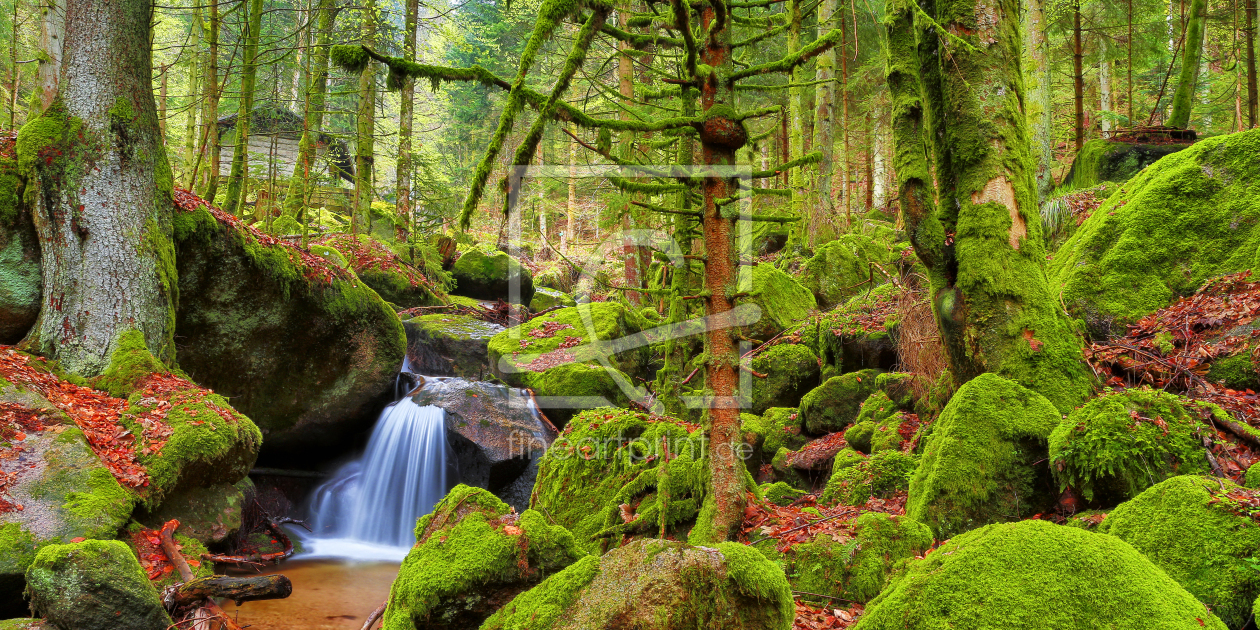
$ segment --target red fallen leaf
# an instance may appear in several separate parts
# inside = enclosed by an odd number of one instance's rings
[[[71,539],[71,543],[79,543],[84,541],[86,539],[83,537],[76,537]]]
[[[169,573],[174,570],[172,566],[168,564],[168,565],[163,566],[162,570],[162,573]]]
[[[193,567],[200,567],[200,563],[199,560],[187,560],[187,564]]]

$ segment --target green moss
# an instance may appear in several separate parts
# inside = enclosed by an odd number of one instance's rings
[[[872,266],[871,261],[885,266],[892,258],[892,240],[890,232],[882,232],[871,236],[856,234],[846,234],[817,248],[813,257],[804,264],[801,270],[801,283],[815,295],[819,308],[827,310],[845,302],[851,296],[865,292],[888,281],[884,275]]]
[[[39,543],[33,534],[26,530],[20,523],[11,522],[0,525],[0,582],[8,586],[10,576],[19,576],[23,575],[34,559],[39,547]]]
[[[573,532],[579,546],[593,552],[600,547],[599,533],[658,533],[663,524],[667,530],[682,526],[695,519],[706,492],[705,454],[699,432],[668,418],[653,419],[643,414],[616,408],[602,408],[582,412],[573,418],[540,461],[530,505]],[[637,504],[636,521],[624,525],[618,507],[623,503]],[[661,463],[667,447],[671,458],[669,465],[662,471]]]
[[[132,551],[123,542],[89,540],[84,542],[61,545],[50,545],[40,550],[26,575],[31,607],[59,627],[87,630],[126,628],[133,630],[166,630],[172,623],[162,607],[157,591],[150,583]]]
[[[759,415],[772,407],[788,407],[796,405],[803,395],[818,384],[819,359],[805,344],[777,344],[750,360],[750,366],[753,371],[767,376],[752,376],[752,412]]]
[[[58,536],[64,540],[76,537],[111,539],[130,516],[137,499],[136,494],[123,488],[88,447],[84,433],[78,427],[68,427],[55,438],[54,446],[45,452],[44,457],[48,467],[47,472],[28,488],[33,498],[60,504],[58,517],[63,521]]]
[[[869,420],[864,420],[857,422],[844,431],[844,439],[853,448],[861,452],[869,454],[871,451],[871,438],[875,428],[875,423]]]
[[[829,379],[803,397],[800,404],[800,412],[806,429],[813,434],[820,435],[842,430],[854,422],[861,411],[861,404],[877,389],[876,378],[880,371],[871,369],[840,375]]]
[[[1255,489],[1260,488],[1260,466],[1253,464],[1245,471],[1244,480],[1244,487]]]
[[[737,591],[748,597],[777,604],[779,619],[787,622],[783,627],[791,627],[791,622],[796,616],[790,584],[781,569],[769,561],[758,551],[741,543],[731,542],[717,543],[717,548],[724,556],[727,576],[733,581]]]
[[[910,481],[906,515],[931,527],[938,538],[943,539],[982,525],[1021,518],[1041,510],[1054,500],[1049,471],[1045,464],[1047,440],[1059,422],[1060,414],[1043,396],[994,374],[982,374],[963,385],[955,394],[938,419],[924,446],[922,462]]]
[[[1055,430],[1049,439],[1051,467],[1061,488],[1071,487],[1088,500],[1107,505],[1114,505],[1137,495],[1147,488],[1171,476],[1207,472],[1209,467],[1201,440],[1206,428],[1192,402],[1159,390],[1140,388],[1102,395],[1073,412]]]
[[[810,542],[793,546],[789,552],[789,578],[795,590],[865,603],[880,593],[893,571],[904,560],[924,554],[933,544],[932,532],[924,525],[907,518],[868,511],[857,518],[852,537],[836,540],[833,534],[819,534]]]
[[[776,482],[772,484],[763,484],[760,489],[765,499],[771,503],[781,506],[787,506],[806,494],[805,491],[796,489],[784,482]]]
[[[557,306],[568,307],[576,306],[576,303],[572,297],[565,293],[557,290],[543,287],[537,287],[529,303],[530,310],[537,312]]]
[[[808,438],[802,435],[800,417],[797,409],[791,408],[774,407],[766,410],[762,417],[749,414],[740,414],[744,420],[742,429],[746,435],[756,436],[753,440],[746,440],[765,457],[772,457],[781,449],[796,450],[808,442]]]
[[[1209,608],[1230,628],[1240,628],[1247,624],[1254,599],[1260,595],[1260,573],[1252,564],[1260,554],[1260,524],[1251,518],[1233,513],[1226,494],[1239,488],[1228,481],[1210,477],[1180,476],[1171,478],[1151,487],[1113,510],[1101,524],[1098,531],[1115,536],[1132,545]]]
[[[1092,187],[1105,182],[1125,182],[1145,168],[1164,156],[1181,150],[1189,146],[1178,144],[1152,145],[1133,144],[1097,138],[1087,141],[1074,158],[1071,169],[1061,188],[1071,190],[1078,190]]]
[[[142,333],[134,328],[121,333],[115,342],[110,364],[104,373],[92,380],[93,386],[115,397],[125,398],[136,389],[139,382],[154,373],[166,373],[166,367],[150,353]]]
[[[1035,520],[988,526],[953,538],[921,560],[913,560],[866,609],[856,629],[904,628],[922,630],[933,628],[1113,628],[1117,630],[1206,628],[1224,630],[1226,626],[1204,609],[1203,605],[1128,544],[1109,536]]]
[[[519,288],[519,302],[526,305],[531,302],[534,292],[532,273],[515,259],[502,251],[475,248],[462,254],[450,270],[456,281],[456,291],[465,296],[483,299],[502,299],[506,300],[510,299],[509,287],[515,283]]]
[[[1177,297],[1190,294],[1211,277],[1257,267],[1256,253],[1260,242],[1260,210],[1252,182],[1260,177],[1260,131],[1255,130],[1206,139],[1160,160],[1134,177],[1097,210],[1057,252],[1048,270],[1052,285],[1063,286],[1063,300],[1074,315],[1085,319],[1095,333],[1105,333],[1112,324],[1129,323],[1172,302]]]
[[[599,573],[599,558],[595,556],[586,556],[517,597],[484,622],[481,628],[485,630],[548,630],[554,627],[564,613],[573,606],[581,592]]]
[[[339,251],[334,248],[323,245],[310,245],[310,252],[314,255],[324,259],[336,267],[341,268],[348,268],[348,264]]]
[[[825,504],[837,503],[857,506],[864,505],[871,497],[888,498],[898,492],[908,490],[910,479],[919,464],[918,456],[897,451],[882,451],[866,459],[854,461],[852,454],[842,462],[838,459],[833,466],[833,472],[822,494],[821,502]]]
[[[741,273],[749,273],[748,296],[736,299],[736,305],[755,304],[761,309],[760,318],[752,325],[745,327],[746,334],[752,337],[768,340],[783,331],[794,327],[807,318],[818,307],[814,295],[791,276],[769,264],[762,263],[753,266],[751,270],[741,270]]]
[[[624,348],[615,341],[639,333],[645,325],[636,313],[617,303],[606,302],[587,304],[556,310],[504,331],[491,339],[488,348],[491,369],[507,383],[521,388],[534,372],[529,364],[544,355],[548,366],[561,363],[592,362],[606,356],[612,367],[631,375],[639,375],[647,369],[650,358],[646,346]],[[580,339],[579,343],[567,341],[570,337]],[[560,348],[563,343],[569,347]]]
[[[1229,388],[1239,390],[1254,389],[1260,389],[1260,379],[1248,348],[1246,351],[1230,356],[1217,359],[1211,362],[1207,376],[1209,380],[1222,384]]]
[[[130,99],[120,96],[115,101],[108,111],[110,115],[125,121],[131,121],[135,116]]]
[[[540,513],[528,509],[517,519],[510,518],[507,506],[485,490],[459,485],[436,507],[433,515],[422,518],[417,526],[417,543],[404,561],[391,590],[383,627],[389,630],[407,630],[423,626],[432,618],[449,622],[459,617],[465,607],[476,603],[463,597],[480,598],[478,592],[488,587],[536,582],[580,559],[583,554],[575,547],[572,536],[564,528],[548,524]],[[519,532],[514,533],[505,528],[514,523]]]

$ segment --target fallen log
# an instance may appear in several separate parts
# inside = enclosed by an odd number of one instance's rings
[[[291,582],[286,576],[277,574],[251,577],[233,577],[218,575],[194,579],[178,585],[171,591],[165,603],[169,609],[192,605],[204,599],[216,598],[233,600],[238,606],[246,601],[288,598],[292,592]]]
[[[193,622],[191,630],[211,630],[211,621],[217,621],[223,630],[244,630],[230,616],[211,600],[202,601],[200,606],[191,613],[190,618]],[[173,534],[179,525],[179,521],[174,519],[164,524],[159,531],[159,537],[163,550],[182,578],[186,582],[194,580],[195,576],[174,541]]]

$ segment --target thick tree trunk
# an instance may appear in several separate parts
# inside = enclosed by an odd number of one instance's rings
[[[835,72],[837,53],[833,47],[818,57],[815,80],[819,82],[816,89],[814,124],[815,138],[813,145],[822,155],[818,168],[818,181],[809,212],[809,244],[812,248],[820,238],[827,241],[827,236],[833,233],[830,222],[833,215],[832,186],[832,174],[834,167],[833,115],[835,90]],[[818,9],[819,32],[824,33],[832,30],[836,21],[837,0],[823,0]]]
[[[233,154],[224,211],[241,217],[246,201],[246,190],[249,176],[248,165],[248,141],[256,81],[258,52],[261,28],[262,0],[242,0],[243,8],[248,1],[248,29],[244,51],[244,64],[242,72],[238,113],[235,128],[236,140]]]
[[[1040,198],[1047,196],[1054,187],[1053,169],[1053,142],[1052,119],[1053,111],[1050,68],[1046,32],[1047,24],[1042,0],[1029,0],[1026,18],[1027,47],[1026,51],[1031,61],[1026,83],[1029,87],[1028,109],[1032,134],[1031,148],[1036,162],[1036,186]]]
[[[409,226],[413,225],[412,210],[411,187],[412,155],[413,103],[415,80],[409,76],[403,80],[401,88],[399,135],[399,151],[396,167],[396,194],[398,215],[401,220],[397,233],[398,241],[404,241],[408,238]],[[418,0],[406,0],[406,6],[404,44],[404,59],[414,62],[416,57],[416,35],[419,6]]]
[[[171,172],[161,144],[151,82],[150,25],[152,6],[150,0],[67,0],[64,56],[57,96],[46,111],[23,127],[18,143],[19,164],[26,175],[35,206],[32,213],[42,249],[43,302],[39,319],[24,343],[31,350],[58,360],[62,369],[85,376],[97,375],[107,367],[120,334],[139,329],[153,354],[166,362],[174,361],[174,308],[177,286],[171,230]]]
[[[1172,114],[1169,119],[1168,126],[1183,129],[1188,127],[1199,73],[1199,65],[1202,54],[1205,25],[1206,0],[1193,0],[1190,6],[1183,53],[1182,65],[1179,79],[1172,103]]]
[[[913,10],[901,0],[889,21],[889,83],[894,95],[895,163],[907,228],[916,252],[929,270],[934,308],[954,380],[960,384],[983,372],[995,372],[1042,393],[1065,413],[1089,393],[1092,381],[1081,360],[1081,341],[1071,330],[1046,279],[1032,162],[1027,152],[1028,128],[1022,110],[1023,96],[1019,62],[1018,3],[1014,0],[945,0],[927,9],[948,32],[961,34],[974,49],[938,41],[935,28],[920,22],[913,31],[919,35],[917,60],[910,57],[907,25],[913,20]],[[937,157],[936,173],[930,172],[922,156],[925,139]],[[935,205],[930,187],[934,175],[939,184],[940,206]],[[936,53],[935,46],[949,46],[948,59]]]
[[[318,7],[318,17],[316,43],[310,58],[311,68],[307,91],[303,133],[299,141],[299,150],[284,201],[283,213],[296,219],[306,204],[314,187],[311,183],[312,174],[317,168],[317,143],[321,133],[326,98],[329,58],[336,7],[335,0],[320,0]],[[330,175],[335,179],[339,177],[330,166]]]

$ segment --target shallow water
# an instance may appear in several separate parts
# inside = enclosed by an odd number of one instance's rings
[[[342,560],[300,560],[286,562],[261,572],[266,574],[281,573],[292,581],[293,593],[288,599],[246,602],[239,607],[229,601],[222,604],[224,610],[239,620],[241,626],[251,626],[258,630],[359,630],[366,618],[388,595],[390,586],[397,574],[400,564],[396,562],[354,562]]]

